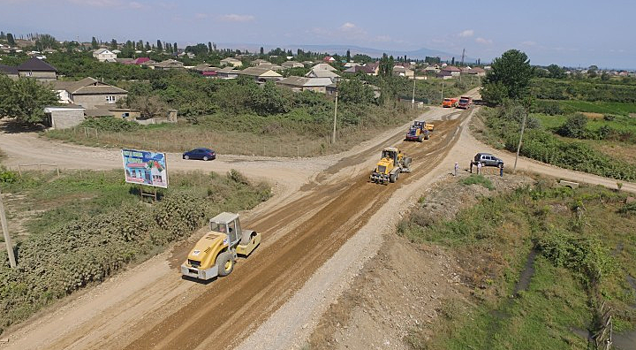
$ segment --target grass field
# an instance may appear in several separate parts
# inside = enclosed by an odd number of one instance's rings
[[[627,116],[631,113],[636,113],[636,103],[606,102],[596,102],[573,100],[543,100],[557,103],[564,113],[582,112],[586,112],[606,114],[614,114]]]
[[[636,118],[632,117],[616,115],[613,120],[606,120],[602,118],[588,118],[587,129],[592,131],[596,131],[602,127],[606,126],[618,131],[626,131],[636,133]],[[567,115],[554,115],[554,116],[536,113],[531,115],[539,119],[543,128],[549,130],[554,130],[564,124],[567,119]]]
[[[618,333],[633,329],[636,324],[636,291],[630,285],[626,277],[636,275],[636,240],[633,235],[636,219],[635,209],[625,204],[626,195],[598,187],[585,187],[574,190],[566,188],[552,188],[546,181],[539,179],[539,186],[532,188],[519,189],[511,193],[483,199],[481,203],[458,213],[456,219],[423,227],[417,224],[418,211],[411,213],[411,217],[401,224],[399,231],[412,241],[445,246],[458,258],[463,270],[461,279],[472,291],[462,299],[448,299],[440,312],[441,322],[414,330],[406,339],[417,349],[586,349],[586,340],[572,330],[595,330],[594,319],[597,315],[599,297],[612,310],[614,331]],[[531,271],[525,286],[520,282],[523,271]],[[594,271],[603,271],[598,280],[592,278]],[[536,255],[529,255],[534,250]]]
[[[337,143],[331,143],[332,124],[318,124],[305,121],[301,118],[295,119],[293,115],[284,117],[263,117],[250,115],[232,118],[222,115],[214,115],[203,117],[194,125],[185,121],[175,124],[154,125],[123,131],[112,131],[81,127],[65,130],[53,130],[42,135],[47,137],[90,146],[143,149],[167,152],[181,152],[198,147],[209,147],[221,154],[235,154],[292,157],[307,157],[340,152],[371,138],[387,128],[403,124],[416,118],[418,114],[425,113],[426,109],[412,110],[404,107],[401,112],[385,110],[386,114],[370,115],[361,116],[357,125],[351,125],[337,129]]]

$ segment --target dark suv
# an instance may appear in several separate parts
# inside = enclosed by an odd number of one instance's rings
[[[482,166],[503,167],[504,166],[504,162],[500,159],[491,154],[487,153],[477,153],[474,158],[474,164],[482,163]]]

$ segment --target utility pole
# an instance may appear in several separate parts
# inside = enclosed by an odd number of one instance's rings
[[[520,135],[520,137],[516,153],[516,156],[514,165],[513,170],[513,174],[516,173],[517,160],[518,160],[521,144],[522,146],[522,141],[525,128],[527,114],[525,110],[525,108],[523,112],[523,117]]]
[[[334,143],[335,145],[336,139],[336,132],[337,116],[338,98],[338,90],[336,90],[336,95],[334,113],[334,121],[333,128],[332,143]]]
[[[415,73],[414,71],[413,81],[414,81],[413,85],[412,100],[412,109],[416,108],[414,107],[415,105],[414,106],[415,101],[414,97],[415,91],[415,84],[416,80],[415,77]]]
[[[15,257],[13,251],[13,247],[10,235],[9,234],[6,216],[2,199],[2,195],[0,192],[0,219],[3,232],[8,255],[11,269],[16,267],[16,262]]]

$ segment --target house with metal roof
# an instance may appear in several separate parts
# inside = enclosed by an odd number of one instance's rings
[[[216,72],[216,76],[217,78],[227,80],[234,79],[238,78],[239,72],[239,70],[235,70],[233,66],[229,66],[221,69]]]
[[[307,91],[311,91],[321,93],[326,93],[326,88],[334,82],[329,78],[311,78],[305,77],[291,76],[276,82],[276,84],[282,87],[288,88],[295,92]]]
[[[297,68],[304,68],[304,64],[301,63],[296,61],[287,61],[283,63],[282,64],[281,66],[286,69]]]
[[[338,74],[332,71],[324,69],[313,69],[305,75],[305,77],[312,78],[328,78],[332,80],[332,82],[333,82],[337,81],[340,77]]]
[[[185,68],[183,63],[179,61],[172,59],[168,59],[161,62],[153,64],[152,66],[154,69],[161,70],[163,70],[184,69]]]
[[[14,66],[0,65],[0,74],[3,74],[16,81],[19,77],[19,73],[17,67]]]
[[[95,109],[103,105],[110,105],[114,106],[117,101],[127,96],[127,91],[119,88],[99,81],[91,77],[76,81],[56,81],[54,84],[54,90],[58,93],[61,103],[70,103],[81,106],[88,110]]]
[[[57,79],[57,69],[44,61],[36,57],[34,57],[17,66],[19,78],[32,78],[37,80],[46,81],[52,81]]]
[[[101,48],[94,51],[93,52],[93,57],[97,59],[101,62],[116,62],[117,56],[115,53],[105,48]]]
[[[254,78],[257,82],[276,81],[283,79],[282,75],[272,70],[267,68],[254,67],[250,67],[237,73],[242,76],[246,76]]]
[[[236,67],[234,68],[240,67],[243,65],[242,61],[232,57],[227,57],[229,58],[222,59],[220,62],[221,65],[229,66]]]

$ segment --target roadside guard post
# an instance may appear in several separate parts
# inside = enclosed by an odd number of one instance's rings
[[[504,166],[502,164],[500,167],[500,177],[503,177],[504,170]]]

